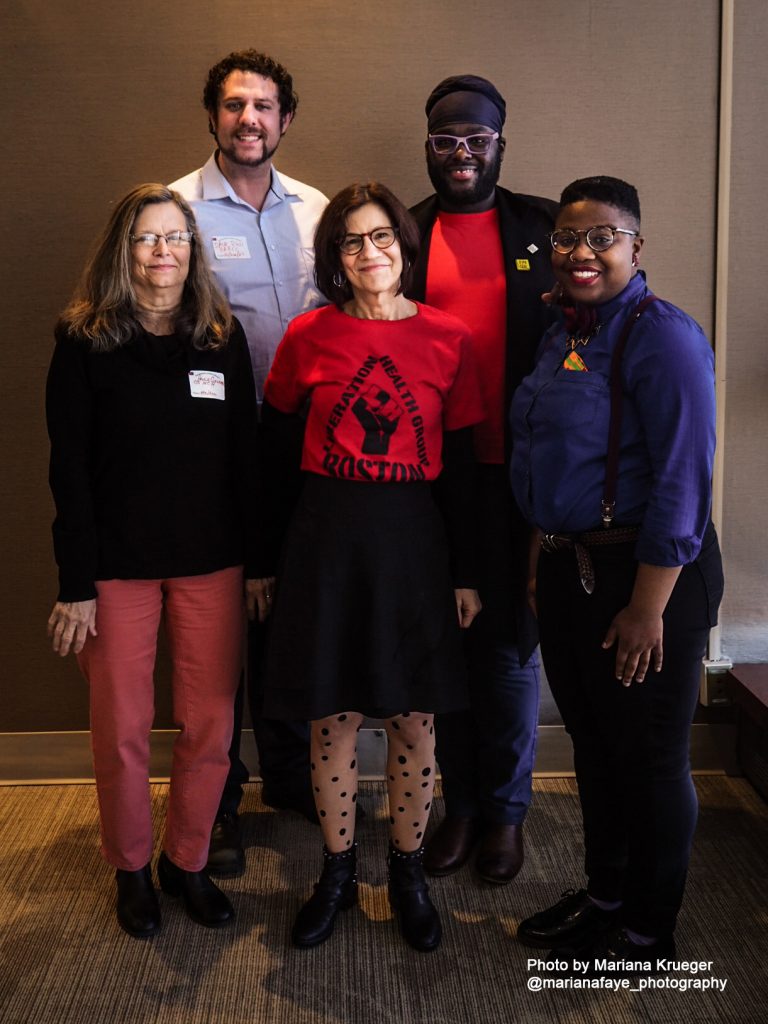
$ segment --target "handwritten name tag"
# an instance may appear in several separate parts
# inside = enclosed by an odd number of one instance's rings
[[[212,371],[189,370],[189,377],[191,397],[225,400],[225,378],[223,373]]]
[[[212,244],[215,257],[219,260],[240,259],[250,259],[250,254],[246,236],[214,236],[212,239]]]

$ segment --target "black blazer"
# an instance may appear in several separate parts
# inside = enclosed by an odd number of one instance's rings
[[[545,198],[514,193],[497,186],[496,196],[507,289],[507,320],[505,376],[505,409],[509,408],[512,394],[520,382],[532,369],[538,344],[552,320],[552,312],[541,302],[540,295],[555,283],[550,260],[551,246],[547,236],[552,229],[558,207],[556,203]],[[510,569],[510,594],[515,612],[517,639],[521,661],[528,660],[538,641],[536,623],[528,608],[526,596],[529,530],[513,499],[509,488],[513,559]],[[422,302],[425,298],[430,241],[438,210],[437,196],[433,195],[410,209],[419,227],[422,244],[414,269],[414,276],[408,296]],[[511,442],[509,422],[504,416],[506,462],[509,461]],[[527,260],[529,269],[518,269],[517,260]]]

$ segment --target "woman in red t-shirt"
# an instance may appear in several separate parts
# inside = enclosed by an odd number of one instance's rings
[[[331,936],[336,914],[356,902],[355,808],[357,797],[356,736],[365,715],[384,719],[388,738],[388,791],[390,810],[389,894],[404,938],[416,949],[431,950],[439,944],[442,929],[421,868],[422,847],[435,781],[433,713],[459,710],[467,704],[460,635],[481,608],[474,586],[467,501],[471,499],[471,428],[483,415],[466,326],[453,317],[405,298],[404,291],[418,248],[418,229],[403,205],[381,184],[348,186],[331,201],[319,224],[315,240],[317,284],[333,303],[296,318],[286,331],[265,386],[264,435],[267,493],[278,496],[291,462],[279,443],[304,416],[301,465],[306,477],[280,560],[265,678],[265,715],[271,718],[312,720],[311,763],[314,794],[325,844],[323,874],[293,926],[292,940],[298,947],[312,947]],[[261,616],[269,612],[278,543],[268,545],[258,595]],[[432,484],[438,477],[443,515],[435,507]]]

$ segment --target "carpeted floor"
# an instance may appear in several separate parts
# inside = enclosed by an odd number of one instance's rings
[[[678,958],[713,962],[701,975],[685,971],[670,976],[677,988],[633,992],[534,990],[540,970],[527,968],[528,951],[512,940],[518,920],[581,881],[578,808],[572,779],[537,780],[535,804],[527,825],[527,863],[519,879],[507,888],[481,886],[468,870],[433,884],[433,896],[442,911],[445,935],[441,949],[429,955],[412,952],[397,936],[386,899],[384,795],[381,783],[365,783],[362,796],[369,815],[359,828],[361,906],[344,915],[329,943],[308,952],[292,950],[287,941],[291,919],[319,872],[319,831],[296,816],[271,812],[260,803],[258,785],[249,786],[243,817],[249,864],[244,878],[222,882],[237,908],[237,923],[218,932],[193,925],[175,902],[162,895],[163,932],[153,940],[137,941],[121,933],[113,919],[113,878],[98,854],[95,795],[92,786],[0,787],[0,1020],[5,1024],[333,1024],[530,1024],[735,1022],[757,1024],[768,1019],[768,807],[742,779],[697,778],[702,808],[686,903],[678,932]],[[698,977],[726,980],[725,991],[679,989]],[[165,786],[152,787],[156,820],[162,820]]]

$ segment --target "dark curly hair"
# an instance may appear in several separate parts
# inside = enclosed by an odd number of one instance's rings
[[[282,65],[267,55],[252,49],[231,52],[209,70],[202,98],[203,105],[209,113],[216,114],[221,87],[228,76],[234,71],[252,72],[272,80],[277,84],[281,117],[295,114],[298,104],[298,95],[294,92],[292,76]]]
[[[352,289],[344,273],[339,246],[346,232],[346,222],[350,213],[369,203],[374,203],[382,207],[397,230],[403,264],[401,279],[397,294],[408,292],[413,274],[413,267],[419,251],[420,239],[418,228],[414,219],[402,202],[384,185],[374,180],[365,184],[353,183],[334,196],[324,211],[315,232],[315,280],[320,291],[340,309],[352,296]]]
[[[584,200],[592,200],[610,205],[630,215],[636,222],[637,229],[640,229],[640,206],[638,194],[635,187],[620,179],[608,176],[592,176],[574,181],[563,190],[560,199],[560,208]]]

